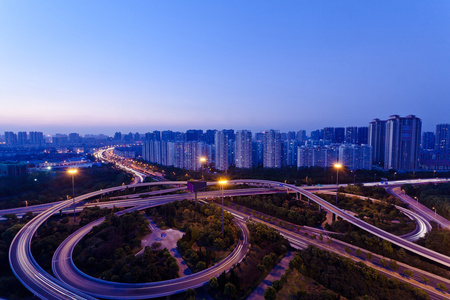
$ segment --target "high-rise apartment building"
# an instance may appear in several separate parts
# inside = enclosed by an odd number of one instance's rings
[[[203,140],[205,143],[210,145],[214,144],[215,134],[215,132],[218,130],[207,130],[203,135]]]
[[[368,138],[368,127],[358,127],[357,142],[358,145],[364,145],[369,143]]]
[[[229,167],[228,160],[228,134],[226,130],[221,130],[223,131],[216,131],[215,136],[215,165],[216,169],[224,171],[227,171]]]
[[[252,135],[251,131],[245,130],[240,130],[236,132],[235,139],[235,164],[236,168],[252,168]]]
[[[317,141],[323,139],[324,139],[324,129],[320,130],[316,130],[311,132],[311,139]]]
[[[40,145],[44,144],[44,137],[43,132],[32,131],[30,132],[29,133],[29,138],[30,144],[35,145]]]
[[[338,150],[334,147],[310,147],[302,146],[298,148],[298,160],[297,167],[320,167],[324,168],[332,166],[333,164],[337,162],[337,156]]]
[[[435,136],[434,132],[424,132],[422,135],[421,148],[427,150],[434,150],[435,146]]]
[[[259,140],[256,140],[252,142],[252,165],[255,166],[261,165],[263,164],[264,150],[264,145],[263,141]]]
[[[6,145],[16,145],[17,143],[17,135],[13,132],[5,132],[5,141]]]
[[[18,137],[17,139],[18,145],[23,145],[27,144],[28,140],[27,136],[27,132],[18,132],[17,137]]]
[[[282,166],[281,155],[282,157],[281,144],[281,133],[277,130],[270,130],[264,133],[264,153],[263,166],[266,168],[279,168]]]
[[[204,130],[195,130],[191,129],[193,130],[187,130],[186,133],[185,138],[186,136],[186,141],[200,141],[202,139],[203,131]]]
[[[364,169],[372,169],[372,148],[367,145],[344,144],[339,147],[339,162],[343,165],[347,167],[351,170]]]
[[[307,140],[306,131],[307,130],[299,130],[296,134],[296,138],[299,143],[303,143]]]
[[[325,127],[323,130],[323,139],[333,142],[335,142],[335,140],[334,127]]]
[[[285,166],[297,166],[298,147],[299,143],[296,139],[290,139],[283,142],[283,157],[284,161],[283,164]]]
[[[379,119],[374,119],[369,125],[368,131],[369,135],[368,140],[369,140],[369,144],[372,148],[372,164],[375,165],[384,166],[385,151],[386,139],[386,122]]]
[[[334,129],[334,138],[333,142],[336,143],[344,143],[345,141],[345,128],[341,127],[337,127],[335,128]]]
[[[449,153],[450,151],[450,124],[437,124],[436,127],[436,133],[435,150],[442,153]]]
[[[414,170],[418,169],[419,149],[421,133],[421,120],[414,115],[410,115],[406,117],[400,117],[397,115],[392,115],[386,122],[386,141],[385,152],[384,169],[407,170]]]
[[[357,132],[357,127],[346,127],[345,142],[349,144],[357,144],[358,140],[357,141],[357,136],[358,130]]]

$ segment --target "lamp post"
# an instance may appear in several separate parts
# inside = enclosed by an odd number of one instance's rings
[[[77,169],[69,169],[68,172],[72,177],[72,182],[73,192],[72,196],[73,202],[73,209],[74,223],[75,221],[75,205],[74,188],[74,177],[77,172]]]
[[[338,179],[339,170],[342,166],[342,164],[337,163],[335,164],[334,165],[334,166],[336,169],[337,174],[336,181],[337,188],[336,193],[336,207],[338,204],[338,190],[339,186]]]
[[[397,172],[395,172],[394,175],[394,182],[396,180],[396,176]]]
[[[432,171],[434,172],[434,177],[437,178],[436,175],[436,170]]]
[[[224,235],[224,190],[223,192],[224,188],[224,185],[227,184],[227,180],[220,180],[219,183],[221,187],[222,193],[222,238]]]
[[[204,163],[206,162],[206,158],[205,157],[201,157],[200,159],[202,171],[202,179],[204,182]]]
[[[435,219],[436,217],[436,208],[434,206],[433,209],[435,213]]]

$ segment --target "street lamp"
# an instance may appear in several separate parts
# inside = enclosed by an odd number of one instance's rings
[[[219,182],[218,182],[221,187],[222,193],[222,238],[224,235],[224,190],[224,185],[228,184],[227,183],[227,180],[219,180]]]
[[[394,175],[394,182],[396,180],[396,176],[397,172],[395,172]]]
[[[200,159],[202,171],[202,179],[204,182],[204,163],[206,162],[206,158],[205,157],[201,157]]]
[[[73,207],[74,223],[75,221],[75,205],[74,188],[74,177],[76,173],[77,175],[78,170],[76,169],[69,169],[68,172],[72,177],[72,181],[73,193],[72,197],[73,201],[73,206],[74,208]]]
[[[334,166],[336,169],[337,174],[336,181],[337,188],[336,193],[336,207],[338,204],[338,190],[339,186],[338,179],[339,170],[342,166],[342,164],[337,163],[335,164],[334,165]]]
[[[434,206],[433,209],[435,213],[435,219],[436,217],[436,208]]]

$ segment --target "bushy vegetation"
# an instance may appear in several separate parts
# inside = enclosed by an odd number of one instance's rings
[[[387,202],[381,201],[374,201],[366,200],[355,197],[349,197],[340,193],[338,196],[338,207],[342,209],[357,213],[356,218],[357,217],[379,228],[394,234],[400,235],[412,232],[416,226],[415,222],[411,220],[393,205]],[[321,194],[317,194],[323,199],[335,205],[335,195]]]
[[[29,206],[32,205],[57,201],[66,200],[68,195],[72,196],[72,177],[63,171],[51,172],[39,172],[16,177],[0,177],[0,209],[4,209],[22,206],[25,206],[25,201],[27,201]],[[131,181],[131,175],[116,168],[111,164],[106,165],[96,166],[95,165],[89,168],[80,168],[75,178],[75,194],[78,195],[114,186],[117,186]]]
[[[345,233],[345,235],[334,235],[333,237],[361,248],[366,249],[372,252],[409,265],[446,278],[450,279],[450,271],[440,265],[408,251],[404,249],[392,244],[388,241],[383,240],[366,232],[343,220],[334,221],[331,226],[325,228],[333,231]]]
[[[32,214],[29,213],[20,218],[13,214],[6,216],[8,221],[0,222],[0,266],[2,266],[0,269],[0,298],[13,299],[33,299],[34,296],[25,288],[15,276],[12,271],[9,264],[9,248],[13,239],[18,232],[27,222],[33,218]]]
[[[450,231],[448,230],[432,230],[425,235],[425,237],[421,238],[417,241],[418,244],[423,246],[427,248],[443,254],[449,256],[450,256]]]
[[[408,284],[400,281],[394,278],[389,278],[376,270],[367,266],[362,262],[355,263],[350,259],[327,251],[321,250],[313,246],[310,246],[306,249],[295,254],[293,266],[303,274],[315,280],[326,287],[349,299],[356,299],[359,297],[366,299],[430,299],[429,295],[423,290],[415,288]]]
[[[177,245],[178,249],[192,272],[197,272],[209,267],[233,250],[241,231],[233,224],[233,217],[229,212],[224,211],[224,234],[222,237],[222,212],[221,208],[213,204],[198,205],[190,201],[185,200],[183,201],[172,202],[155,208],[147,209],[147,212],[160,227],[166,226],[178,229],[185,232],[182,238],[178,240]]]
[[[82,271],[95,277],[99,276],[104,279],[113,281],[134,283],[172,279],[178,276],[178,266],[175,260],[167,249],[155,251],[146,246],[143,255],[136,257],[134,253],[140,248],[141,242],[141,238],[151,232],[148,226],[149,223],[143,214],[137,211],[118,216],[112,213],[107,215],[104,221],[99,225],[94,227],[90,233],[84,237],[76,247],[74,253],[74,260],[76,264]]]
[[[272,195],[256,195],[249,197],[233,197],[233,203],[240,205],[256,210],[263,213],[291,223],[303,226],[304,225],[315,227],[321,224],[326,219],[326,213],[324,212],[319,213],[316,205],[308,205],[295,199],[292,195],[284,194],[276,194]]]
[[[240,264],[236,265],[228,274],[223,273],[217,279],[213,278],[209,282],[210,294],[217,299],[223,299],[224,297],[234,299],[245,299],[260,283],[286,253],[290,243],[274,229],[264,224],[256,222],[248,221],[247,224],[250,234],[250,240],[252,247],[247,255]]]
[[[50,219],[39,228],[37,236],[32,240],[31,247],[33,255],[38,263],[48,272],[52,274],[51,267],[51,262],[54,252],[65,239],[74,232],[85,225],[106,215],[112,212],[113,213],[119,211],[119,209],[115,208],[111,210],[106,208],[101,209],[97,206],[84,209],[77,217],[77,222],[74,224],[72,216],[54,217]]]
[[[446,183],[434,184],[431,183],[426,185],[414,185],[406,184],[401,187],[410,197],[417,197],[420,203],[431,209],[436,208],[438,214],[449,220],[450,220],[450,183]]]
[[[383,187],[373,186],[365,186],[362,184],[357,184],[353,185],[349,185],[345,187],[339,187],[339,192],[353,194],[380,200],[399,206],[407,207],[403,202],[394,196],[390,195]]]

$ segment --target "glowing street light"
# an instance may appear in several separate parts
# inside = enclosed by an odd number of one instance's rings
[[[334,166],[336,169],[337,174],[336,179],[337,190],[336,191],[336,207],[338,204],[338,190],[339,186],[338,179],[339,169],[342,168],[342,164],[338,163],[337,163],[335,164],[334,165]]]
[[[72,181],[73,193],[72,197],[73,201],[73,206],[74,208],[73,207],[74,223],[75,221],[75,205],[74,188],[74,176],[77,174],[78,170],[76,169],[69,169],[68,172],[72,177]]]
[[[435,219],[436,217],[436,208],[435,207],[431,208],[434,210],[435,214]]]
[[[224,235],[224,191],[224,187],[227,183],[229,181],[225,180],[219,180],[218,182],[221,187],[222,193],[222,238]]]
[[[204,163],[205,163],[207,159],[205,157],[201,157],[200,159],[202,172],[202,180],[204,180]]]

